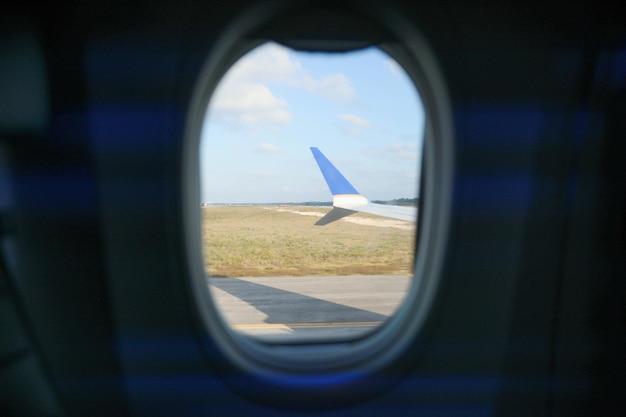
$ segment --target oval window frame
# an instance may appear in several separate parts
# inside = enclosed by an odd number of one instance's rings
[[[202,129],[210,100],[221,78],[237,60],[256,47],[272,39],[258,37],[259,29],[265,35],[271,33],[267,22],[284,22],[285,16],[310,13],[310,9],[301,6],[267,3],[250,8],[231,24],[214,45],[197,80],[189,107],[183,149],[182,174],[183,220],[190,285],[202,338],[210,345],[207,349],[209,355],[215,355],[215,346],[227,362],[217,366],[228,384],[246,397],[275,405],[278,400],[286,407],[308,408],[350,402],[366,397],[392,383],[391,378],[376,378],[393,370],[401,370],[418,356],[408,348],[414,344],[424,345],[427,339],[425,328],[436,301],[448,239],[454,159],[454,147],[452,121],[444,79],[429,45],[417,29],[396,10],[390,7],[352,4],[352,9],[340,8],[341,13],[375,23],[374,31],[390,31],[395,41],[376,45],[400,64],[416,87],[423,103],[425,116],[423,156],[414,271],[414,280],[405,299],[393,317],[372,334],[354,341],[293,345],[268,344],[229,330],[216,307],[208,288],[202,258],[199,180],[199,148]],[[339,388],[347,395],[337,396]]]

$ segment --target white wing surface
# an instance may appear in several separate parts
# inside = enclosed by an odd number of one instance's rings
[[[316,161],[333,197],[333,209],[315,224],[318,225],[324,225],[332,222],[357,212],[362,212],[395,219],[416,222],[417,214],[417,208],[413,207],[389,205],[372,203],[358,192],[333,164],[327,159],[319,149],[315,147],[310,147]]]

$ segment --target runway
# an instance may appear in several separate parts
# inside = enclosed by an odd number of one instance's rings
[[[266,341],[311,341],[323,339],[344,339],[361,336],[380,326],[394,313],[405,297],[411,282],[411,277],[400,275],[356,275],[348,276],[269,277],[255,278],[207,278],[210,290],[225,321],[234,331]]]

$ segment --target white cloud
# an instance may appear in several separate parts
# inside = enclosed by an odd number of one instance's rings
[[[384,62],[386,66],[393,76],[396,77],[401,78],[405,76],[405,74],[404,70],[396,61],[392,59],[389,59]]]
[[[270,154],[281,153],[283,149],[276,145],[269,143],[262,142],[256,150],[256,152],[261,153],[268,153]]]
[[[285,99],[276,97],[269,88],[261,84],[243,83],[230,83],[220,85],[211,102],[211,118],[219,123],[237,127],[243,125],[251,126],[278,125],[289,123],[292,119],[292,115],[288,110],[288,105]]]
[[[235,82],[257,83],[280,82],[295,76],[302,71],[302,66],[300,62],[292,60],[288,49],[277,44],[273,43],[268,43],[253,50],[233,65],[224,78],[224,82],[234,83]]]
[[[361,151],[364,155],[371,157],[379,157],[392,160],[404,159],[415,160],[419,159],[421,152],[421,148],[418,144],[410,142],[398,143],[380,148],[368,148]]]
[[[301,62],[294,60],[289,49],[274,43],[267,43],[249,53],[236,62],[225,75],[215,92],[210,105],[210,116],[213,121],[233,128],[266,127],[272,128],[289,123],[293,118],[286,100],[276,95],[271,89],[272,84],[286,85],[316,94],[329,100],[346,103],[356,101],[357,95],[349,78],[340,73],[333,73],[315,77],[304,68]]]
[[[268,171],[258,171],[253,174],[253,178],[257,178],[262,177],[262,178],[269,177],[277,177],[277,175]]]
[[[367,120],[355,115],[351,114],[343,114],[338,116],[339,119],[345,123],[340,124],[339,128],[344,134],[357,137],[362,137],[364,130],[371,127],[371,124]]]
[[[370,123],[366,120],[358,116],[351,114],[343,114],[338,116],[338,118],[346,122],[350,123],[359,127],[369,127]]]
[[[387,150],[391,155],[397,158],[404,159],[408,159],[417,160],[419,155],[420,150],[417,145],[418,144],[412,143],[407,143],[403,144],[394,144],[388,147]]]
[[[346,102],[354,102],[357,97],[356,93],[349,78],[341,73],[337,73],[325,75],[318,79],[316,79],[309,74],[305,72],[296,83],[306,90],[324,97],[333,101]]]

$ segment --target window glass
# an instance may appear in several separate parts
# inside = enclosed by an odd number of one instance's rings
[[[368,334],[392,316],[402,302],[412,279],[422,153],[424,114],[418,92],[398,63],[377,48],[337,54],[299,52],[268,42],[244,55],[225,75],[211,98],[203,127],[200,151],[201,181],[202,242],[207,286],[225,322],[236,332],[265,341],[275,342],[344,340]]]

